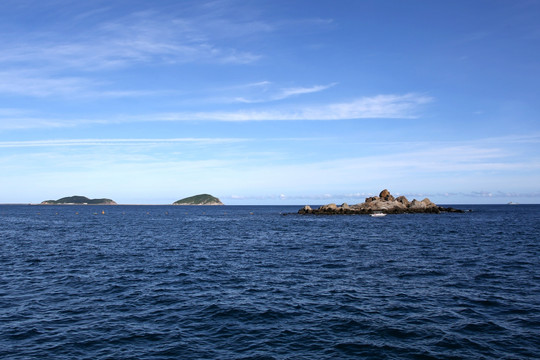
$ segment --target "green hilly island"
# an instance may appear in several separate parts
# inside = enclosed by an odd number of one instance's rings
[[[114,200],[104,198],[98,199],[90,199],[84,196],[71,196],[69,197],[64,197],[57,200],[48,200],[41,202],[41,205],[118,205]]]
[[[211,195],[207,194],[199,194],[201,195],[197,195],[185,198],[174,202],[173,205],[224,205],[219,199]]]

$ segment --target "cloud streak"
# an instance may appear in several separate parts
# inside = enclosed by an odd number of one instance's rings
[[[282,100],[292,97],[300,95],[315,93],[323,91],[328,89],[338,84],[336,83],[332,83],[327,85],[316,85],[309,87],[303,87],[287,88],[281,89],[275,93],[270,96],[250,99],[242,97],[235,98],[235,101],[243,103],[259,103],[275,101]],[[266,86],[272,84],[269,82],[262,82],[255,84],[261,86]]]
[[[251,141],[250,139],[234,138],[163,138],[155,138],[153,139],[73,139],[51,140],[10,141],[0,141],[0,148],[44,147],[68,147],[91,146],[137,146],[144,145],[167,144],[182,143],[215,144],[235,143]]]
[[[253,111],[245,110],[226,112],[199,112],[173,113],[158,115],[153,119],[164,121],[218,121],[231,122],[254,121],[288,121],[311,120],[346,120],[380,118],[407,119],[416,118],[417,113],[421,106],[432,101],[431,97],[415,94],[407,94],[403,95],[380,95],[372,97],[363,97],[350,102],[330,104],[319,106],[305,106],[296,110],[257,110]]]
[[[99,84],[95,81],[79,77],[50,77],[39,75],[33,71],[0,71],[0,93],[14,94],[28,96],[43,97],[55,95],[71,95],[75,94],[88,93],[89,89],[95,88]]]
[[[413,94],[404,95],[380,95],[372,97],[363,97],[350,102],[329,104],[325,105],[304,106],[293,110],[283,107],[266,110],[248,110],[226,111],[158,113],[143,115],[126,115],[96,119],[74,119],[19,117],[15,115],[0,118],[0,130],[43,128],[75,127],[79,125],[98,124],[114,124],[144,122],[184,122],[189,121],[193,122],[202,121],[227,122],[276,121],[329,121],[383,118],[394,119],[415,119],[423,106],[433,100],[428,96]]]
[[[85,77],[65,76],[57,76],[43,72],[25,70],[27,71],[0,71],[0,93],[36,97],[49,97],[58,96],[66,98],[105,98],[110,99],[149,96],[157,96],[170,95],[175,93],[175,91],[159,90],[104,90],[110,83],[106,81],[94,80]]]

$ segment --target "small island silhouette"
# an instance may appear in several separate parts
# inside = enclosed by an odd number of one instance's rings
[[[201,194],[189,197],[174,202],[173,205],[224,205],[219,199],[211,195],[207,194]]]
[[[115,201],[106,198],[94,199],[90,199],[84,196],[74,195],[76,196],[64,197],[57,200],[46,200],[40,203],[42,205],[118,205]]]

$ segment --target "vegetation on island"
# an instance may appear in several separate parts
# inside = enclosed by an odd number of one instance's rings
[[[117,203],[110,199],[105,198],[95,199],[90,199],[84,196],[71,196],[69,197],[64,197],[57,200],[47,200],[40,203],[43,205],[116,205]]]
[[[173,205],[224,205],[219,199],[211,195],[207,194],[199,194],[201,195],[197,195],[185,198],[174,202]]]

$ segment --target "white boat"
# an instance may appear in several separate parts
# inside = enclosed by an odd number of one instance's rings
[[[372,217],[383,217],[387,215],[388,214],[383,213],[379,211],[375,212],[369,215]]]

